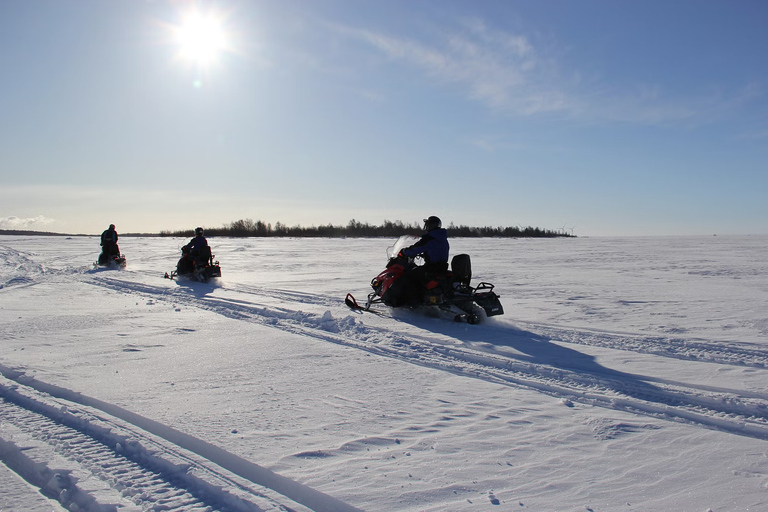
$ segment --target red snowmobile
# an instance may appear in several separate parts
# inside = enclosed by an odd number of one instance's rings
[[[352,309],[368,311],[373,304],[382,303],[391,307],[407,307],[411,308],[436,307],[442,310],[455,313],[454,320],[458,322],[463,321],[473,324],[479,323],[483,310],[487,317],[503,314],[503,308],[498,295],[493,291],[494,285],[484,282],[479,283],[475,288],[470,285],[472,275],[470,257],[466,254],[460,254],[453,257],[450,269],[444,272],[426,273],[426,282],[412,280],[408,272],[417,266],[415,259],[402,256],[400,250],[414,243],[417,239],[409,236],[402,236],[387,252],[389,260],[386,268],[371,281],[372,290],[364,307],[359,305],[352,294],[347,295],[345,302]]]
[[[182,256],[177,264],[176,270],[170,273],[166,273],[165,277],[171,279],[177,276],[183,276],[195,279],[201,282],[207,282],[209,278],[217,277],[221,277],[221,270],[218,261],[214,261],[210,247],[206,246],[200,251],[194,254],[186,247],[182,247]]]

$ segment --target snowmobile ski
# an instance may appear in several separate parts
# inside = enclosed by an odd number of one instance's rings
[[[345,304],[352,310],[361,313],[368,313],[380,316],[382,316],[382,312],[372,309],[370,309],[369,305],[363,306],[358,303],[355,298],[351,293],[348,293],[345,299]]]
[[[350,309],[357,310],[366,310],[368,309],[364,307],[360,305],[359,305],[354,297],[351,293],[348,293],[345,299],[345,303]]]

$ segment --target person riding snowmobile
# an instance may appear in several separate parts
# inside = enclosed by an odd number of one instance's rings
[[[206,282],[213,277],[221,277],[221,271],[218,261],[214,261],[211,249],[204,235],[203,228],[199,227],[195,229],[195,237],[187,244],[181,247],[182,255],[177,264],[175,271],[170,274],[166,273],[166,278],[172,279],[177,276],[188,276],[198,281]]]
[[[197,227],[195,230],[195,237],[186,245],[182,247],[182,252],[196,263],[205,263],[210,256],[210,249],[207,240],[204,236],[204,231],[202,227]]]
[[[425,233],[420,240],[413,245],[401,251],[402,255],[406,257],[414,257],[420,255],[424,258],[425,264],[423,265],[425,273],[438,273],[447,271],[448,267],[449,245],[446,229],[442,228],[442,222],[437,216],[431,216],[424,220],[424,227]]]
[[[117,244],[118,239],[118,235],[115,230],[115,224],[110,224],[109,228],[102,233],[100,245],[102,246],[102,251],[105,255],[110,256],[119,256],[120,252],[119,248]]]
[[[398,252],[398,258],[412,258],[420,255],[424,260],[424,265],[413,267],[399,280],[388,295],[387,302],[394,306],[406,304],[413,306],[419,305],[426,285],[429,281],[448,272],[449,243],[446,229],[442,228],[442,221],[437,216],[431,216],[424,220],[424,227],[425,233],[418,242]]]

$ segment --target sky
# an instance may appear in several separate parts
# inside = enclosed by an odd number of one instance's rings
[[[762,0],[578,0],[387,0],[222,0],[213,2],[165,0],[0,0],[0,228],[98,234],[112,222],[122,234],[222,226],[241,218],[305,226],[390,221],[417,222],[430,215],[438,215],[445,225],[530,226],[566,231],[578,236],[768,234],[768,4]]]

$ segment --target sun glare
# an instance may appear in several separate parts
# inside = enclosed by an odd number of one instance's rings
[[[176,38],[179,45],[181,57],[203,67],[209,66],[215,62],[223,51],[228,48],[228,41],[222,18],[212,13],[203,13],[196,11],[186,15],[176,30]]]

